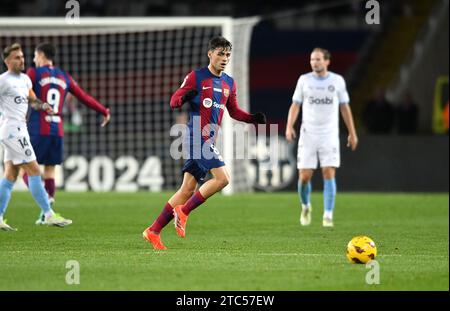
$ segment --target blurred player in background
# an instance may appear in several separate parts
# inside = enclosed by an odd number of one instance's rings
[[[33,90],[39,99],[48,103],[52,106],[54,114],[50,115],[44,111],[32,111],[28,121],[28,127],[32,145],[36,153],[37,161],[39,164],[44,165],[44,182],[51,204],[53,204],[55,195],[55,166],[61,164],[63,160],[63,139],[64,133],[62,113],[63,109],[63,104],[68,93],[72,94],[80,101],[90,108],[100,113],[104,116],[101,126],[104,127],[110,121],[110,115],[109,110],[103,106],[96,100],[85,92],[73,79],[68,73],[57,67],[55,67],[53,62],[56,54],[56,50],[54,46],[48,43],[41,43],[36,48],[34,54],[34,62],[37,68],[28,68],[27,73],[33,83]],[[43,215],[41,214],[35,224],[42,224],[43,220]],[[24,181],[28,186],[28,175],[24,174]]]
[[[168,201],[159,216],[152,225],[143,232],[143,237],[152,244],[154,249],[161,250],[166,249],[160,238],[160,231],[174,218],[176,231],[179,236],[184,237],[186,230],[186,222],[190,213],[207,199],[227,186],[230,178],[222,158],[214,143],[226,107],[231,117],[239,121],[266,124],[266,116],[262,113],[250,114],[240,109],[237,102],[236,87],[235,81],[223,71],[230,60],[232,47],[230,42],[222,37],[214,37],[209,41],[208,50],[208,55],[210,62],[208,66],[191,72],[187,75],[179,89],[173,95],[170,102],[171,109],[179,108],[187,102],[190,106],[189,135],[186,135],[183,150],[189,150],[189,156],[184,165],[182,171],[184,175],[181,187]],[[213,178],[202,184],[207,172],[212,174]],[[194,192],[200,183],[200,188]]]
[[[291,142],[296,136],[294,126],[301,108],[303,107],[302,121],[298,146],[298,160],[297,165],[299,172],[298,190],[302,208],[300,220],[301,225],[309,225],[311,221],[311,213],[312,209],[310,200],[311,188],[311,178],[319,160],[324,182],[324,204],[323,227],[333,227],[333,212],[335,203],[336,191],[335,173],[340,164],[339,119],[339,110],[349,133],[347,146],[355,150],[358,143],[358,138],[354,125],[352,113],[349,104],[349,97],[343,77],[328,70],[331,56],[327,50],[320,48],[316,48],[312,51],[310,61],[312,72],[300,76],[293,97],[293,101],[289,110],[286,131],[286,139]]]
[[[19,173],[20,167],[29,175],[29,188],[33,197],[40,207],[44,216],[43,219],[43,224],[60,226],[70,225],[72,221],[55,214],[50,205],[49,200],[41,181],[40,169],[32,146],[29,144],[30,138],[27,130],[26,117],[29,104],[38,111],[45,111],[46,114],[52,115],[53,111],[51,105],[38,99],[32,89],[32,83],[29,77],[23,73],[25,62],[23,53],[20,45],[16,43],[5,48],[2,57],[9,70],[0,76],[0,110],[1,114],[0,123],[0,140],[5,149],[4,158],[4,177],[0,182],[0,230],[12,231],[16,230],[7,224],[3,217],[10,199],[12,190]]]

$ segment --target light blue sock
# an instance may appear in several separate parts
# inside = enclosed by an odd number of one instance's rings
[[[311,182],[309,182],[305,184],[301,184],[300,180],[299,182],[298,180],[298,192],[301,203],[307,205],[310,203],[310,196],[312,189]]]
[[[335,203],[336,192],[337,192],[335,177],[331,179],[324,179],[324,210],[327,212],[333,212]]]
[[[37,176],[29,176],[29,188],[33,197],[38,204],[44,214],[49,212],[51,210],[48,198],[48,195],[43,186],[41,178],[38,174]]]
[[[0,216],[3,216],[5,212],[11,197],[11,193],[14,185],[14,183],[10,181],[5,178],[3,178],[0,182]]]

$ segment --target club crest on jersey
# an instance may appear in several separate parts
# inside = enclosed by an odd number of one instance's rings
[[[335,88],[334,85],[330,85],[329,84],[328,89],[330,92],[334,92]]]
[[[203,106],[206,108],[211,108],[211,107],[213,103],[212,99],[208,98],[205,98],[203,101]]]
[[[225,88],[224,87],[223,92],[224,96],[227,97],[229,96],[229,89]]]

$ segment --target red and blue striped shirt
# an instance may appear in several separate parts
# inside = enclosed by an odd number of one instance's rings
[[[90,108],[106,116],[108,112],[106,108],[82,89],[78,85],[68,73],[57,67],[53,66],[44,66],[36,68],[28,68],[27,73],[33,84],[33,90],[38,98],[42,101],[51,104],[55,115],[50,115],[43,111],[32,110],[28,122],[28,128],[30,135],[58,136],[63,137],[64,133],[62,114],[63,105],[66,97],[69,92],[84,104]]]
[[[181,86],[172,96],[170,103],[172,109],[182,107],[182,97],[188,90],[195,89],[198,91],[198,95],[190,101],[190,120],[188,125],[192,136],[195,128],[193,123],[195,116],[200,116],[200,126],[202,140],[205,141],[212,137],[211,132],[216,130],[213,128],[208,128],[208,125],[214,127],[220,126],[225,108],[227,108],[231,118],[248,123],[252,122],[251,114],[244,111],[237,105],[236,84],[232,77],[223,72],[220,77],[211,73],[207,66],[189,73],[184,80]]]

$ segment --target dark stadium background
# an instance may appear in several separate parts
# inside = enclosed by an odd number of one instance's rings
[[[449,187],[448,173],[448,130],[433,121],[438,113],[433,103],[439,101],[441,109],[448,101],[448,10],[438,31],[433,32],[431,20],[438,15],[440,9],[445,1],[428,1],[410,0],[382,2],[380,25],[369,25],[365,23],[365,1],[222,1],[218,3],[209,1],[115,1],[97,0],[93,1],[80,1],[81,16],[140,16],[232,16],[237,18],[257,15],[261,16],[261,22],[253,29],[250,58],[250,101],[252,111],[261,110],[267,113],[270,122],[280,124],[280,134],[284,133],[286,118],[294,88],[299,75],[309,70],[309,54],[312,48],[319,46],[329,49],[332,55],[331,70],[341,74],[346,78],[357,128],[360,138],[360,149],[353,154],[345,148],[345,128],[342,128],[342,168],[338,172],[340,190],[364,191],[447,191]],[[7,0],[2,2],[0,16],[53,16],[64,16],[66,10],[64,1]],[[403,92],[389,98],[391,106],[390,117],[381,112],[381,117],[368,108],[376,93],[392,90],[401,73],[403,66],[415,59],[419,63]],[[400,106],[408,92],[418,109],[417,122],[412,121],[413,127],[402,128]],[[423,46],[423,52],[417,57],[417,46],[430,33],[435,33]],[[282,190],[295,189],[296,183],[295,178]],[[314,189],[322,188],[320,178],[314,178]],[[447,77],[446,84],[439,86],[437,82],[440,77]],[[296,150],[293,146],[293,158]]]

